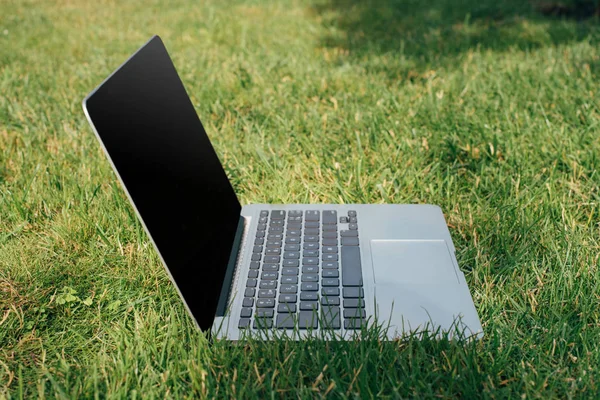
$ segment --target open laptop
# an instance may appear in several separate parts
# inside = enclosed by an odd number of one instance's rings
[[[190,313],[201,329],[211,331],[215,337],[236,340],[249,332],[284,333],[296,338],[325,333],[348,339],[372,324],[384,325],[390,340],[412,332],[425,330],[482,337],[482,328],[463,274],[457,264],[454,247],[441,208],[430,205],[299,204],[253,204],[241,206],[160,37],[154,36],[83,100],[84,111],[138,215]]]

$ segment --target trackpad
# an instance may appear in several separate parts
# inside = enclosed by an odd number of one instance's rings
[[[373,240],[370,242],[375,285],[394,283],[432,284],[447,283],[460,283],[445,240]]]

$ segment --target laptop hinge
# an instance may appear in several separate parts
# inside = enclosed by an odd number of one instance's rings
[[[235,272],[239,257],[241,253],[241,246],[243,242],[243,234],[245,230],[246,220],[242,215],[240,217],[236,233],[234,239],[223,283],[216,311],[216,316],[225,316],[227,309],[233,280],[235,276]]]

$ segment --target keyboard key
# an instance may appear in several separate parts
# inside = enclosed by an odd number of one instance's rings
[[[269,214],[270,213],[266,210],[261,210],[260,213],[260,217],[267,217]]]
[[[318,299],[318,293],[315,291],[306,292],[302,291],[300,295],[300,300],[303,301],[317,301]]]
[[[259,269],[260,267],[260,263],[256,261],[252,261],[250,264],[250,269]]]
[[[270,222],[270,226],[282,226],[284,225],[284,221],[282,220],[273,220]]]
[[[343,290],[343,297],[346,298],[364,298],[364,291],[362,287],[344,287]]]
[[[327,296],[321,298],[321,304],[324,306],[339,306],[340,304],[340,298],[335,296]]]
[[[324,329],[340,329],[341,326],[340,309],[341,308],[337,307],[323,306],[321,313],[321,327]]]
[[[322,234],[323,239],[327,238],[330,239],[337,239],[337,231],[323,231]]]
[[[319,249],[319,243],[311,242],[305,242],[303,245],[303,249],[308,250],[315,250]]]
[[[303,214],[304,213],[300,210],[292,210],[288,212],[288,215],[294,217],[301,217]]]
[[[282,226],[271,226],[268,231],[270,234],[273,233],[283,233],[284,230]]]
[[[315,210],[311,211],[306,211],[305,216],[305,220],[308,221],[319,221],[320,219],[320,212]]]
[[[277,264],[265,264],[267,263],[263,264],[263,271],[278,271],[279,267],[279,265]]]
[[[259,271],[257,270],[249,270],[248,277],[249,278],[258,278]]]
[[[279,303],[296,303],[297,299],[297,295],[295,294],[281,294],[279,297]]]
[[[264,317],[273,317],[274,313],[274,309],[268,309],[262,308],[264,309],[257,309],[256,313],[255,318]]]
[[[259,223],[257,229],[259,231],[265,231],[267,226],[267,225],[263,223]]]
[[[254,298],[244,298],[243,301],[243,307],[252,307],[254,304]]]
[[[319,240],[318,236],[314,235],[309,235],[311,236],[305,236],[304,239],[305,242],[319,242]]]
[[[341,251],[342,280],[343,286],[362,286],[363,282],[362,275],[362,271],[360,255],[360,248],[356,246],[342,246]]]
[[[284,260],[283,265],[285,267],[298,267],[299,265],[299,260],[295,259],[296,260],[291,259],[293,260]]]
[[[296,304],[290,303],[281,303],[283,304],[279,304],[277,310],[278,313],[295,313],[296,311]]]
[[[340,231],[340,236],[343,237],[357,237],[358,235],[358,234],[357,230],[344,230]]]
[[[252,288],[256,287],[257,283],[257,279],[253,278],[249,278],[246,283],[246,287],[252,287]]]
[[[339,286],[339,279],[337,278],[323,278],[321,284],[325,287],[334,287]]]
[[[357,218],[355,217],[349,217],[349,222],[352,223],[357,223]]]
[[[344,322],[344,328],[347,329],[361,329],[361,327],[365,325],[365,320],[363,319],[357,318],[353,318],[351,319],[345,319]]]
[[[268,329],[272,328],[273,322],[272,318],[266,318],[262,317],[260,318],[255,318],[253,325],[254,330],[255,329]]]
[[[286,244],[284,247],[284,251],[299,251],[300,249],[300,245],[298,244]]]
[[[255,289],[253,288],[246,288],[244,294],[245,297],[254,297],[255,293]]]
[[[356,237],[343,237],[342,236],[341,241],[342,246],[358,246],[359,244],[359,239]]]
[[[287,244],[299,244],[300,242],[300,238],[298,237],[288,237],[290,236],[286,237],[285,242]]]
[[[319,278],[318,274],[303,274],[301,277],[301,281],[304,282],[318,282]]]
[[[280,240],[267,240],[266,248],[280,248],[282,244],[282,241]]]
[[[281,233],[269,233],[267,237],[268,240],[282,240],[283,238],[283,234]]]
[[[253,253],[251,257],[251,261],[260,261],[261,259],[261,254],[259,253]]]
[[[264,261],[266,263],[278,263],[280,260],[280,256],[265,256]]]
[[[307,311],[318,310],[319,306],[319,305],[317,301],[306,301],[302,302],[301,300],[300,305],[300,310],[303,311]]]
[[[323,224],[336,224],[337,222],[337,212],[334,210],[325,210],[327,211],[323,211],[322,216],[323,214]]]
[[[320,227],[320,223],[317,221],[306,221],[305,223],[305,227],[308,228],[318,228]]]
[[[280,288],[280,293],[297,293],[298,289],[298,285],[296,284],[282,284]]]
[[[321,294],[324,296],[339,296],[340,292],[338,287],[324,287],[323,289],[322,287]]]
[[[252,308],[244,307],[241,312],[240,316],[246,318],[247,318],[251,317],[252,313]]]
[[[366,318],[366,313],[365,309],[361,308],[358,308],[354,309],[345,309],[343,313],[344,318]]]
[[[305,265],[307,266],[303,266],[302,271],[303,274],[308,273],[318,273],[319,271],[319,267],[315,265]]]
[[[262,272],[261,277],[262,280],[277,280],[279,276],[278,272]]]
[[[239,321],[238,328],[241,329],[246,329],[249,327],[250,323],[250,319],[248,318],[241,318]]]
[[[337,253],[335,254],[330,253],[326,254],[323,254],[322,256],[322,260],[325,261],[337,261],[338,259],[338,255]],[[266,260],[267,256],[266,258],[265,256],[265,262]]]
[[[254,242],[254,245],[263,245],[264,243],[264,238],[256,238]]]
[[[305,265],[318,265],[319,263],[319,262],[318,258],[314,257],[306,257],[302,259],[302,264]]]
[[[259,285],[259,289],[276,289],[277,287],[277,281],[275,280],[271,280],[273,281],[261,281]]]
[[[314,282],[305,282],[301,284],[301,289],[303,292],[306,291],[318,291],[319,285],[318,283]]]
[[[302,228],[302,223],[300,222],[289,222],[287,226],[287,229],[290,230],[301,230]]]
[[[285,219],[285,211],[281,210],[275,210],[271,212],[271,220],[281,220]]]
[[[358,228],[357,224],[355,223],[350,223],[348,227],[351,230],[357,230]]]
[[[338,248],[335,246],[324,246],[322,249],[323,253],[338,253]]]
[[[298,318],[298,329],[307,329],[311,328],[314,329],[318,328],[318,313],[312,310],[310,311],[300,311]]]
[[[276,290],[272,289],[259,289],[258,293],[258,297],[259,299],[264,298],[275,298],[276,294]]]
[[[322,230],[325,232],[333,232],[337,233],[337,224],[335,225],[323,225]]]
[[[355,217],[357,216],[357,212],[355,210],[352,210],[348,211],[348,216],[351,217]]]
[[[325,278],[337,278],[339,277],[339,273],[337,269],[326,269],[322,270],[322,277]]]
[[[308,228],[306,229],[305,230],[305,235],[318,235],[320,231],[319,230],[318,228]]]
[[[278,247],[279,248],[267,248],[265,252],[265,255],[280,255],[281,251],[282,250]],[[260,247],[262,247],[261,245]]]
[[[276,327],[282,329],[290,329],[294,328],[295,324],[295,319],[292,314],[278,314],[277,316],[276,323]]]
[[[296,275],[296,277],[299,273],[299,268],[295,267],[284,267],[282,270],[282,275]]]
[[[302,217],[300,216],[288,216],[288,222],[300,222],[302,221]]]
[[[339,218],[339,222],[342,223],[348,223],[348,217],[344,216],[343,216]]]
[[[344,298],[343,303],[344,308],[359,308],[364,307],[365,303],[364,299],[345,299]]]
[[[296,276],[282,276],[281,281],[282,284],[297,284],[298,282],[298,277]]]
[[[299,259],[300,257],[300,253],[298,252],[284,252],[284,259]]]
[[[319,255],[319,250],[304,250],[303,255],[303,257],[318,257]]]
[[[322,243],[323,246],[337,246],[338,244],[337,238],[323,238]]]
[[[256,236],[258,238],[264,238],[265,236],[265,232],[263,231],[257,231]]]
[[[275,299],[273,298],[259,298],[256,303],[256,307],[259,308],[274,308],[275,304]]]
[[[338,262],[336,261],[331,261],[327,262],[323,262],[322,264],[322,268],[325,269],[338,269]]]
[[[293,229],[289,229],[286,233],[287,236],[290,237],[297,237],[301,236],[301,230]]]

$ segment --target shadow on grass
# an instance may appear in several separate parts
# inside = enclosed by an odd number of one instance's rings
[[[426,2],[418,0],[322,0],[312,8],[321,18],[326,27],[330,28],[322,41],[323,47],[346,50],[351,57],[364,60],[373,55],[389,54],[403,59],[406,67],[419,70],[452,64],[461,55],[473,49],[503,51],[514,48],[528,50],[570,42],[583,40],[597,29],[597,21],[578,22],[546,17],[538,13],[530,2],[522,0],[434,0]]]

